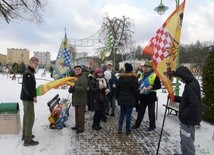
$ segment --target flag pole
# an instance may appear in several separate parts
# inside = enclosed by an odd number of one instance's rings
[[[158,146],[156,153],[156,155],[158,155],[161,141],[162,137],[163,130],[165,122],[167,110],[167,108],[169,101],[169,99],[171,98],[167,97],[167,102],[165,107],[165,111],[163,121],[161,131],[159,139]],[[169,95],[168,94],[168,96],[169,96]]]
[[[175,95],[178,96],[179,96],[179,91],[180,87],[179,89],[179,83],[178,78],[176,78],[176,82],[175,91]],[[176,64],[176,68],[178,68],[180,64],[179,63],[180,55],[179,46],[178,48],[177,57]],[[175,0],[176,4],[176,8],[178,8],[180,4],[180,0]]]

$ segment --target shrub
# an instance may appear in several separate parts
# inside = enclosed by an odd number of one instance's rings
[[[209,53],[203,65],[202,70],[202,83],[203,95],[202,102],[205,107],[206,107],[204,111],[203,112],[203,119],[213,124],[214,122],[214,87],[214,52],[214,48],[212,48],[212,49]]]

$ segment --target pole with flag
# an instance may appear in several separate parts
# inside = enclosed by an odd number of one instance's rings
[[[151,38],[151,39],[148,45],[143,49],[142,54],[150,54],[152,55],[152,59],[153,67],[156,73],[161,80],[168,91],[169,94],[171,99],[174,99],[174,91],[172,86],[172,82],[171,71],[175,70],[177,66],[178,53],[179,47],[180,38],[182,26],[183,17],[185,4],[185,0],[184,0],[182,4],[179,6],[177,8],[168,18],[165,22],[160,29],[158,29],[155,36]]]
[[[152,55],[152,59],[153,67],[156,73],[168,91],[170,99],[174,101],[174,92],[172,84],[172,77],[171,75],[172,71],[176,69],[177,65],[178,54],[180,38],[182,28],[182,24],[184,12],[185,4],[185,0],[184,0],[182,4],[176,8],[176,9],[168,18],[164,23],[161,28],[157,30],[156,35],[152,37],[149,43],[144,49],[141,54],[150,54]],[[167,108],[166,107],[165,111],[160,137],[157,150],[157,155],[159,150],[165,120]],[[167,99],[167,104],[168,106],[169,99]]]
[[[53,67],[54,71],[53,72],[53,77],[55,80],[66,76],[71,70],[71,62],[69,50],[69,43],[67,38],[66,29],[65,32],[65,36],[60,46],[56,60],[56,64]]]

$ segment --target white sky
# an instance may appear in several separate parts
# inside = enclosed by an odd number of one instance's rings
[[[48,4],[44,10],[43,14],[44,22],[39,26],[35,24],[21,21],[14,21],[8,25],[0,15],[0,53],[5,54],[7,53],[7,48],[25,48],[29,49],[32,55],[34,51],[39,51],[43,52],[48,51],[52,54],[51,58],[54,60],[58,51],[61,41],[64,36],[64,28],[66,26],[68,38],[72,39],[82,39],[87,37],[99,30],[102,24],[102,20],[106,12],[111,17],[122,17],[123,15],[132,19],[134,24],[134,33],[133,38],[137,45],[145,45],[155,33],[158,28],[160,28],[166,19],[172,12],[175,8],[175,0],[163,0],[164,5],[168,6],[169,8],[163,16],[159,16],[153,9],[158,6],[160,2],[159,0],[77,0],[48,0]],[[214,0],[187,0],[186,4],[182,34],[181,39],[181,43],[189,44],[193,43],[197,40],[202,41],[214,41],[214,15],[212,12],[214,9]],[[78,52],[87,52],[86,49],[82,49]],[[91,51],[89,55],[93,54]]]

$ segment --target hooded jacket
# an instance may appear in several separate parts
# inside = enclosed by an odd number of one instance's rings
[[[132,108],[132,107],[136,107],[138,103],[140,97],[139,96],[139,86],[138,81],[135,74],[131,73],[123,73],[125,74],[121,74],[119,79],[116,84],[116,91],[115,96],[117,100],[118,98],[118,105],[123,106],[124,106]]]
[[[202,118],[201,96],[201,92],[199,83],[194,77],[190,71],[190,70],[183,66],[182,66],[178,68],[177,69],[173,74],[173,76],[176,76],[181,78],[185,84],[184,90],[181,99],[180,97],[179,115],[180,122],[187,125],[195,125],[199,124]],[[175,101],[178,102],[179,102],[179,98],[177,97],[175,97]]]

